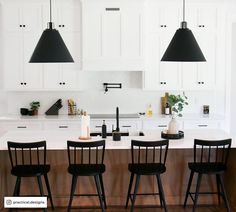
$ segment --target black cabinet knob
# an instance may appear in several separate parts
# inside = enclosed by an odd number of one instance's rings
[[[25,86],[27,83],[24,83]]]
[[[61,81],[59,84],[62,85]]]
[[[62,26],[63,27],[65,27],[64,23]]]
[[[61,25],[58,26],[61,27]]]
[[[21,27],[22,27],[22,25],[18,25]]]
[[[166,82],[163,83],[166,84]]]
[[[20,84],[23,85],[22,81]]]
[[[65,82],[61,83],[64,85],[65,85]]]
[[[26,25],[23,25],[24,28]]]

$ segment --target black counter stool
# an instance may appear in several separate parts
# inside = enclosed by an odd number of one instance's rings
[[[98,141],[90,142],[85,142],[67,141],[67,145],[69,164],[68,171],[72,176],[72,181],[70,197],[68,208],[69,212],[72,204],[73,196],[98,196],[99,198],[100,204],[102,211],[105,211],[106,206],[105,193],[103,184],[102,175],[105,171],[105,166],[103,163],[104,159],[105,145],[105,140]],[[75,192],[78,176],[94,176],[97,192],[97,194],[75,194]]]
[[[167,156],[169,142],[168,140],[154,141],[142,141],[132,140],[131,145],[132,163],[128,164],[128,168],[131,173],[130,181],[128,191],[126,203],[126,209],[128,206],[129,199],[131,199],[131,211],[133,211],[136,197],[136,195],[159,195],[161,207],[164,207],[165,212],[167,211],[164,193],[163,189],[160,175],[166,171],[166,167],[165,164]],[[137,193],[139,185],[141,175],[156,175],[159,193],[145,193],[139,194]],[[131,192],[133,181],[134,175],[136,175],[136,181],[133,194]]]
[[[38,184],[40,193],[41,196],[45,196],[43,191],[43,187],[42,183],[41,176],[44,176],[46,186],[48,193],[48,195],[47,195],[50,200],[51,206],[53,210],[54,208],[51,193],[49,182],[47,174],[50,170],[50,165],[46,164],[46,141],[43,141],[27,143],[11,142],[9,141],[7,142],[8,146],[8,150],[10,158],[11,166],[12,166],[11,173],[13,175],[17,177],[15,186],[13,196],[20,196],[20,190],[21,178],[24,177],[37,177]],[[46,209],[43,210],[46,211]]]
[[[184,208],[186,205],[189,194],[194,203],[193,208],[193,212],[194,212],[197,206],[197,202],[199,194],[217,194],[219,203],[220,205],[220,196],[224,197],[223,198],[228,212],[230,211],[230,208],[225,189],[223,178],[224,173],[226,170],[227,166],[226,166],[230,148],[231,146],[231,139],[210,141],[208,140],[204,140],[194,139],[194,162],[188,162],[188,166],[191,171],[187,189],[184,204]],[[215,175],[216,177],[217,192],[199,192],[202,176],[203,174],[210,175]],[[195,192],[190,192],[191,185],[194,173],[198,173],[196,189]],[[192,194],[195,194],[194,198]]]

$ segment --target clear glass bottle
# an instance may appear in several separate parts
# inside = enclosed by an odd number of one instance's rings
[[[151,103],[148,107],[146,114],[148,117],[152,117],[153,113],[153,112],[152,108]]]

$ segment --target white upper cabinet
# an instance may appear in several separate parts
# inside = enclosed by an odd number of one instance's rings
[[[79,81],[78,79],[79,75],[78,71],[74,69],[65,69],[62,64],[48,64],[46,65],[47,67],[45,72],[44,70],[44,86],[43,84],[44,89],[49,90],[77,90],[80,88]]]
[[[161,59],[171,40],[176,30],[179,26],[180,22],[179,13],[178,7],[172,4],[167,4],[163,5],[156,1],[149,1],[146,8],[147,17],[146,18],[146,50],[145,61],[146,71],[144,74],[144,89],[149,90],[173,90],[181,88],[181,83],[180,64],[175,62],[162,62]]]
[[[38,41],[41,31],[41,5],[39,4],[26,2],[20,5],[12,1],[4,2],[2,9],[3,15],[3,40],[4,38],[3,47],[3,52],[4,58],[3,62],[4,72],[4,88],[7,90],[37,90],[42,88],[42,65],[38,64],[30,64],[29,61],[35,47]]]
[[[80,1],[72,0],[68,1],[57,1],[53,2],[52,15],[52,22],[54,23],[54,27],[58,30],[68,49],[71,55],[74,60],[74,63],[66,63],[62,66],[66,69],[75,69],[80,70],[81,68],[81,6]],[[47,28],[47,24],[50,20],[49,15],[49,2],[43,5],[43,23],[44,29]]]
[[[16,1],[10,1],[4,0],[2,4],[2,8],[3,8],[2,12],[3,22],[3,31],[6,32],[19,32],[23,30],[23,31],[28,32],[33,32],[33,33],[37,32],[42,29],[42,23],[41,8],[40,4],[31,1],[25,2],[21,2],[21,4],[20,4]]]
[[[187,9],[188,13],[186,19],[188,23],[188,26],[192,31],[206,59],[206,62],[198,62],[184,63],[182,64],[183,70],[183,89],[188,90],[199,90],[212,89],[215,87],[216,79],[216,71],[217,39],[217,21],[218,17],[217,12],[217,8],[211,5],[210,6],[206,4],[203,7],[202,5],[190,4]]]
[[[162,62],[160,61],[172,38],[177,29],[180,28],[180,24],[183,18],[181,5],[168,1],[153,1],[151,0],[147,2],[145,14],[147,14],[146,21],[146,35],[145,33],[146,40],[145,63],[146,71],[144,74],[144,90],[200,90],[213,89],[216,83],[216,73],[217,51],[218,51],[217,46],[218,27],[217,23],[218,19],[218,11],[217,4],[211,3],[200,3],[196,1],[187,4],[186,11],[186,20],[189,28],[193,33],[207,61],[205,62]]]
[[[112,70],[131,71],[144,70],[143,49],[143,1],[139,0],[135,1],[111,0],[101,0],[97,1],[93,0],[82,1],[83,39],[83,70],[92,70],[96,71],[103,70],[114,71]]]

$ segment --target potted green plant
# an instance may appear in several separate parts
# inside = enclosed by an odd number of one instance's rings
[[[38,115],[38,110],[40,106],[40,102],[38,101],[34,101],[30,103],[31,110],[33,114],[31,115]]]
[[[167,97],[167,101],[170,106],[171,110],[171,115],[172,117],[170,123],[169,121],[168,130],[168,134],[178,134],[179,128],[178,123],[176,119],[176,117],[182,117],[182,112],[184,108],[185,105],[188,105],[187,99],[188,99],[186,95],[183,92],[183,95],[176,95],[172,94]]]

